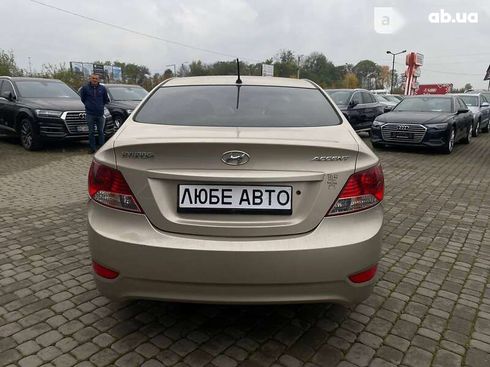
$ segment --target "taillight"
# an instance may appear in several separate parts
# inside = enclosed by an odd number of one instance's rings
[[[377,270],[377,264],[376,264],[371,267],[361,272],[354,274],[350,275],[349,278],[353,283],[363,283],[369,281],[375,277]]]
[[[93,269],[96,274],[104,278],[109,279],[115,279],[119,274],[119,273],[103,266],[94,261],[93,260],[92,265]]]
[[[380,165],[371,168],[351,175],[337,198],[337,200],[327,214],[328,216],[351,213],[370,208],[382,201],[384,193],[384,178],[382,169]]]
[[[93,161],[89,170],[88,185],[89,196],[97,202],[110,207],[128,211],[143,213],[137,201],[123,176],[120,171]]]

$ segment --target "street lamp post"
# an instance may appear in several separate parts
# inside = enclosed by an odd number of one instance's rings
[[[394,75],[394,67],[395,59],[396,55],[398,55],[406,52],[406,50],[405,50],[398,52],[394,53],[390,51],[386,51],[387,54],[391,54],[392,56],[392,70],[391,85],[390,94],[393,94]]]

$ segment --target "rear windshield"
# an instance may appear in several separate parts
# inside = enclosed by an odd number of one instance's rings
[[[316,89],[260,86],[219,86],[195,86],[161,87],[148,99],[134,118],[136,122],[176,125],[199,126],[254,127],[292,127],[337,125],[342,121],[324,95]]]

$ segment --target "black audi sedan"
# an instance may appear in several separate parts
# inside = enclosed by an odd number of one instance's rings
[[[116,129],[118,129],[141,101],[148,93],[145,89],[138,85],[118,84],[105,84],[106,89],[107,89],[110,101],[106,106],[111,113],[114,123]]]
[[[456,142],[470,143],[472,133],[472,126],[473,116],[464,102],[458,96],[442,95],[422,95],[408,97],[401,101],[391,112],[378,116],[374,122],[371,131],[371,140],[374,147],[381,147],[387,145],[422,146],[438,149],[447,154],[451,153]]]

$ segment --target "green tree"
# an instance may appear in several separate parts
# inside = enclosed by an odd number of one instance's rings
[[[126,63],[118,61],[114,61],[113,64],[115,66],[121,67],[121,70],[124,83],[133,84],[142,84],[150,75],[149,68],[143,65],[139,65],[132,63]]]
[[[75,90],[77,90],[86,82],[82,74],[77,73],[73,73],[69,67],[67,67],[66,63],[61,63],[57,65],[53,64],[43,64],[41,72],[36,74],[35,76],[38,77],[53,79],[57,79],[63,81]]]
[[[199,60],[197,61],[192,61],[189,67],[190,70],[188,75],[191,76],[196,76],[207,75],[209,74],[208,67]]]
[[[275,56],[274,69],[274,76],[283,77],[296,77],[298,68],[298,65],[296,57],[293,51],[289,50],[282,50]]]
[[[312,80],[324,88],[327,87],[333,86],[337,80],[341,79],[341,75],[332,62],[329,61],[323,53],[314,52],[309,55],[305,60],[301,69],[300,77],[305,78]]]
[[[351,72],[349,72],[345,74],[343,78],[341,87],[351,89],[360,87],[359,86],[359,81],[355,73]]]
[[[23,72],[17,65],[12,51],[7,52],[5,51],[0,49],[0,75],[9,76],[22,76]]]
[[[162,79],[162,81],[170,78],[174,77],[173,73],[171,69],[166,69],[164,72]]]
[[[381,69],[377,64],[370,60],[362,60],[353,67],[353,71],[363,87],[369,88],[369,83],[371,78],[375,78],[375,80],[380,79]]]

